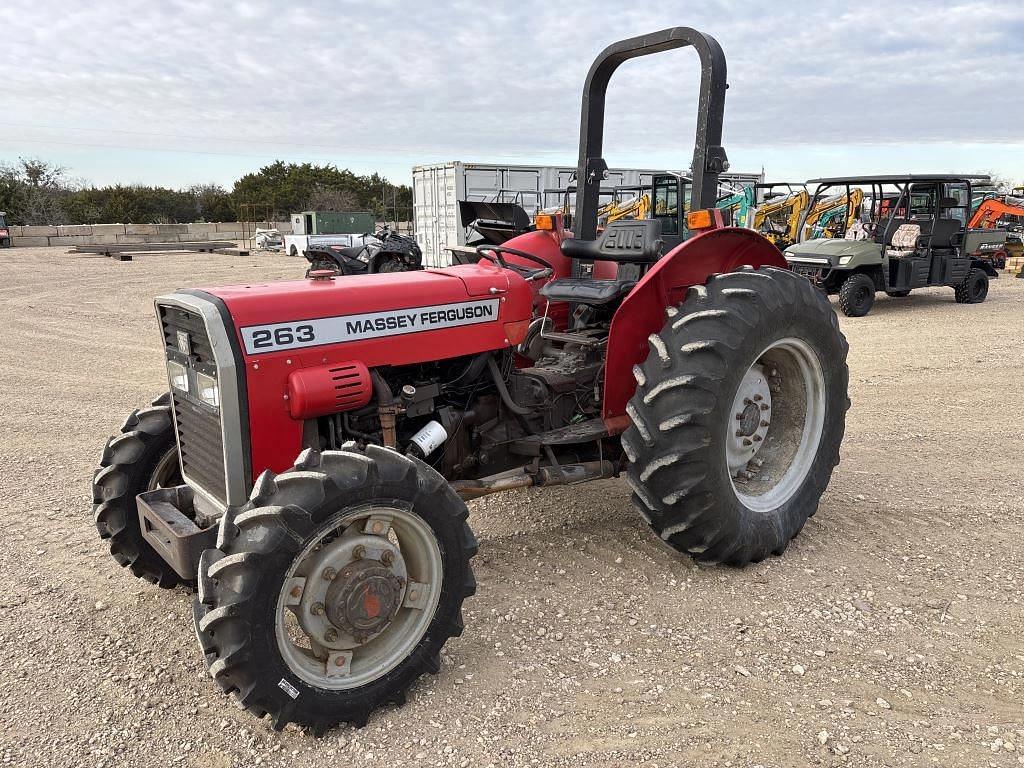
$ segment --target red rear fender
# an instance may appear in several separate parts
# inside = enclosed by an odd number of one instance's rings
[[[705,283],[712,274],[728,272],[744,265],[788,267],[779,250],[765,238],[751,230],[736,228],[725,228],[710,231],[687,240],[657,262],[623,301],[613,317],[607,350],[603,419],[625,429],[625,406],[634,392],[636,383],[632,373],[633,366],[642,362],[648,354],[648,337],[663,328],[666,308],[680,304],[689,286]]]

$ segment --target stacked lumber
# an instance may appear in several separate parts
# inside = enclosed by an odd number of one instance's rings
[[[1007,271],[1013,276],[1020,277],[1024,277],[1024,256],[1007,258],[1006,265]]]

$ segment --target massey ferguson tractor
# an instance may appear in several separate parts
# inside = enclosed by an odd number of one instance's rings
[[[779,250],[754,231],[725,227],[716,205],[719,174],[729,167],[721,142],[726,87],[726,59],[716,40],[690,28],[674,28],[616,43],[602,52],[589,71],[583,93],[576,211],[570,230],[560,214],[539,217],[536,228],[502,244],[482,246],[477,264],[353,278],[318,272],[301,281],[177,291],[154,300],[166,357],[169,391],[131,416],[105,447],[93,483],[96,525],[118,563],[159,586],[195,586],[195,631],[211,677],[246,709],[280,728],[290,721],[320,732],[342,721],[361,726],[378,706],[402,703],[411,684],[424,672],[437,672],[443,643],[462,632],[461,603],[476,590],[470,562],[477,549],[465,500],[507,489],[567,485],[624,475],[642,518],[667,545],[700,561],[739,566],[781,553],[815,511],[839,458],[847,404],[847,345],[825,296],[788,268]],[[597,233],[606,88],[613,72],[626,60],[686,46],[695,48],[703,68],[686,237],[663,232],[661,219],[619,220]]]

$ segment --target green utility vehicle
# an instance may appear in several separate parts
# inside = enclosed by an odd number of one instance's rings
[[[840,308],[846,316],[859,317],[868,314],[879,291],[891,297],[906,297],[914,289],[935,286],[953,287],[957,303],[981,303],[987,296],[989,278],[999,275],[984,255],[992,243],[1005,242],[1006,231],[967,228],[974,188],[991,182],[988,176],[940,175],[908,175],[814,179],[807,183],[816,189],[808,211],[813,211],[820,200],[845,194],[849,206],[861,199],[859,210],[850,211],[851,226],[841,225],[839,237],[815,238],[805,212],[798,242],[784,250],[789,266],[827,293],[838,294]]]

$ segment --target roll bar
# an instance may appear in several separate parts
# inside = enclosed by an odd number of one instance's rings
[[[721,143],[727,82],[727,67],[724,53],[714,37],[686,27],[675,27],[620,41],[609,46],[599,55],[590,68],[583,88],[577,181],[582,191],[578,196],[573,227],[575,239],[592,241],[596,239],[600,188],[609,167],[602,157],[606,92],[611,75],[625,60],[692,45],[697,52],[701,63],[701,76],[696,137],[692,169],[692,209],[715,207],[718,194],[718,176],[730,167]]]

